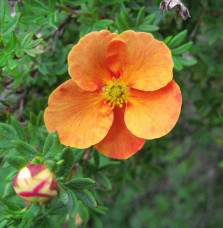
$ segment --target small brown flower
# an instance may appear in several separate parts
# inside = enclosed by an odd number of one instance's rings
[[[190,13],[187,7],[185,7],[185,5],[179,0],[165,0],[160,3],[161,12],[163,13],[164,12],[168,12],[173,9],[175,10],[175,16],[176,20],[179,14],[180,12],[180,14],[184,20],[186,20],[191,17],[190,14]]]

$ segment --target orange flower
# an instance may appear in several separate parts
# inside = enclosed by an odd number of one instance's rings
[[[53,131],[57,131],[61,141],[64,145],[79,148],[86,148],[94,145],[100,152],[109,157],[119,159],[127,159],[141,149],[145,142],[145,139],[154,139],[165,135],[170,132],[178,120],[181,108],[182,100],[180,89],[178,85],[172,80],[173,74],[173,63],[170,50],[164,43],[153,38],[151,34],[140,32],[126,31],[119,35],[105,31],[99,32],[92,32],[81,39],[72,49],[68,56],[69,72],[72,79],[68,80],[53,91],[49,98],[48,106],[46,109],[44,117],[46,126],[49,132]]]

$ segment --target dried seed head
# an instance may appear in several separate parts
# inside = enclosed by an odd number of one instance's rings
[[[15,12],[16,8],[17,2],[21,0],[7,0],[7,2],[10,8],[10,14],[13,18],[16,14],[16,10]]]
[[[165,0],[160,3],[161,12],[163,13],[164,12],[169,12],[171,10],[175,10],[175,18],[177,18],[180,12],[181,17],[185,20],[186,20],[191,17],[188,9],[180,0]]]

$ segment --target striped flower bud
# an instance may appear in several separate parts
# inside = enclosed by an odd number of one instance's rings
[[[21,169],[15,177],[13,181],[13,186],[17,194],[23,198],[24,199],[30,202],[44,202],[57,195],[57,183],[56,183],[54,174],[50,171],[50,169],[43,165],[35,164],[31,164]]]

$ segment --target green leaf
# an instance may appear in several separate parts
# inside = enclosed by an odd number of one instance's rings
[[[63,176],[65,180],[66,177],[71,171],[73,167],[74,163],[74,155],[76,155],[72,152],[71,148],[68,148],[68,147],[63,150],[61,159],[65,161],[59,166],[57,173],[56,171],[57,176],[61,177]]]
[[[33,47],[32,46],[32,41],[33,33],[32,32],[28,33],[28,34],[24,36],[23,40],[21,41],[21,45],[24,49],[29,48]]]
[[[64,184],[60,182],[58,183],[59,185],[62,189],[63,190],[59,191],[59,196],[58,194],[59,199],[62,203],[66,205],[67,204],[69,200],[68,201],[68,196],[66,191],[67,189],[64,185]]]
[[[6,205],[9,209],[14,211],[21,210],[20,206],[16,203],[13,201],[12,203],[11,201],[6,199],[0,198],[0,201]]]
[[[103,224],[100,218],[98,218],[100,217],[95,214],[93,214],[92,217],[93,221],[92,228],[103,228]]]
[[[73,148],[73,152],[75,153],[75,163],[81,162],[80,161],[83,157],[86,152],[86,149],[81,149]]]
[[[37,117],[35,113],[31,112],[30,111],[30,116],[29,116],[31,124],[35,126],[37,125]]]
[[[116,25],[121,32],[126,30],[129,29],[125,27],[127,26],[125,25],[120,17],[121,16],[117,16],[115,19],[115,21]]]
[[[177,58],[180,62],[182,65],[187,66],[192,66],[198,63],[197,62],[197,61],[193,59],[189,59],[181,57],[177,57]]]
[[[97,204],[93,195],[87,190],[75,190],[75,193],[78,199],[83,202],[86,206],[91,207],[96,207],[97,205]]]
[[[20,49],[18,50],[16,50],[15,53],[18,58],[22,58],[24,55],[24,51]]]
[[[100,164],[100,158],[99,153],[94,147],[93,154],[94,162],[96,167],[99,168]]]
[[[0,149],[9,149],[13,148],[13,147],[12,143],[8,140],[0,140]]]
[[[115,22],[114,21],[107,19],[102,19],[104,20],[100,20],[95,23],[94,23],[93,27],[97,30],[101,30],[106,29],[111,25]]]
[[[154,25],[147,25],[143,24],[139,26],[138,29],[145,32],[153,32],[159,30],[159,27],[158,27]]]
[[[101,171],[108,169],[108,168],[114,166],[115,165],[119,165],[122,163],[119,161],[110,161],[108,164],[104,165],[103,165],[98,169]]]
[[[222,161],[218,163],[218,166],[221,168],[223,168],[223,161]]]
[[[36,57],[36,55],[44,53],[42,52],[44,51],[40,49],[36,49],[32,48],[34,49],[25,49],[25,52],[29,55],[33,57]]]
[[[51,160],[46,160],[44,163],[44,165],[48,167],[48,168],[54,172],[56,170],[57,166],[56,162]]]
[[[26,213],[23,217],[21,222],[18,227],[19,228],[30,228],[34,227],[35,221],[35,219],[39,213],[40,212],[40,208],[37,203],[33,203],[30,207],[26,212]]]
[[[43,151],[43,147],[45,142],[45,136],[43,135],[39,132],[38,132],[37,137],[37,146],[39,149],[39,150]],[[36,128],[37,130],[38,131],[38,128]]]
[[[88,178],[76,178],[74,179],[73,179],[69,181],[66,184],[65,182],[65,186],[73,190],[77,190],[87,188],[87,189],[92,188],[94,188],[96,183],[92,179]]]
[[[130,29],[130,27],[128,23],[128,20],[126,18],[126,12],[122,10],[120,15],[117,15],[115,19],[116,26],[118,27],[120,31],[124,31]]]
[[[133,21],[131,16],[130,18],[130,15],[126,8],[123,10],[122,9],[120,14],[122,18],[125,23],[129,28],[133,27]]]
[[[11,32],[11,33],[10,37],[9,42],[7,42],[6,46],[5,51],[8,52],[13,50],[16,44],[16,37],[14,33],[15,32]]]
[[[46,217],[44,216],[41,220],[41,226],[36,226],[34,227],[49,228],[61,228],[61,227],[55,219],[50,217]]]
[[[79,208],[78,212],[83,221],[88,221],[89,219],[89,211],[87,207],[81,202],[79,202]]]
[[[175,36],[174,37],[169,43],[169,45],[168,45],[170,48],[174,48],[180,45],[185,39],[187,35],[187,30],[185,30],[181,32]]]
[[[183,65],[186,66],[192,66],[196,64],[197,62],[196,60],[188,59],[184,58],[180,56],[173,56],[174,66],[175,69],[177,70],[181,70],[183,69]]]
[[[183,69],[183,67],[180,61],[174,56],[172,57],[173,59],[174,65],[174,69],[178,70],[179,71]]]
[[[10,70],[12,70],[18,66],[18,62],[14,59],[8,59],[8,66]]]
[[[5,179],[7,182],[12,182],[17,173],[17,170],[15,170],[11,172],[5,177]]]
[[[50,211],[50,215],[56,215],[61,216],[61,214],[63,214],[67,213],[67,207],[65,207],[64,203],[58,200],[58,197],[54,197],[53,199],[52,197],[51,204],[51,208],[54,208]],[[67,194],[64,190],[63,192],[66,196],[68,199]],[[56,204],[52,204],[55,202],[56,200]],[[67,199],[67,201],[66,204],[68,201]],[[60,192],[62,192],[61,190]]]
[[[19,15],[17,14],[13,17],[12,17],[10,21],[8,22],[10,23],[5,24],[3,28],[3,34],[6,35],[15,30],[18,24],[19,20]]]
[[[0,123],[0,137],[4,138],[2,139],[14,140],[19,138],[17,133],[13,127],[9,125],[2,123]]]
[[[50,13],[49,18],[49,25],[55,29],[57,29],[57,25],[55,23],[56,13],[54,12],[55,13]]]
[[[35,127],[31,124],[29,123],[27,130],[28,132],[28,142],[32,145],[36,145],[37,143],[37,133]]]
[[[6,1],[7,0],[1,0],[0,3],[0,34],[2,32],[2,28],[4,23],[5,15]]]
[[[168,45],[168,44],[171,40],[173,36],[171,35],[167,37],[162,41],[167,45]]]
[[[19,170],[29,164],[23,157],[16,155],[7,155],[6,158],[7,161],[10,165]]]
[[[68,189],[66,189],[66,191],[68,195],[68,210],[69,214],[71,217],[75,217],[78,210],[79,205],[78,202],[77,198],[75,194],[75,193]]]
[[[19,140],[13,140],[12,143],[17,151],[18,151],[18,153],[24,157],[29,159],[34,157],[38,155],[39,155],[38,151],[33,147],[27,143],[24,142]]]
[[[13,58],[13,54],[11,52],[7,52],[3,50],[0,49],[0,67],[4,67],[5,66],[7,61],[11,58]]]
[[[148,16],[144,18],[143,23],[144,25],[148,25],[151,24],[154,20],[156,16],[155,14],[152,14],[148,15]]]
[[[20,122],[13,116],[11,118],[11,122],[13,126],[17,133],[17,134],[21,140],[26,141],[26,140],[23,128],[22,127]]]
[[[27,10],[30,11],[35,14],[47,15],[50,14],[50,10],[49,7],[45,6],[47,5],[42,2],[37,0],[33,0],[28,3],[26,2],[23,2],[24,5]]]
[[[41,37],[40,39],[32,40],[30,48],[31,47],[35,47],[39,45],[42,41]]]
[[[189,50],[193,43],[194,42],[190,42],[186,43],[179,47],[171,50],[172,54],[174,55],[178,55],[182,54],[188,50]]]
[[[6,56],[4,51],[0,49],[0,67],[4,67],[5,66],[8,59],[7,56]]]
[[[56,0],[49,0],[49,7],[52,12],[54,12],[56,4]]]
[[[57,155],[60,150],[61,145],[60,144],[60,140],[58,135],[57,132],[51,132],[47,137],[45,142],[44,144],[43,151],[43,155],[45,159],[52,158],[53,158]]]
[[[36,49],[36,46],[40,44],[42,41],[42,39],[39,39],[33,40],[33,33],[31,32],[27,34],[26,34],[22,40],[21,43],[21,49],[29,55],[33,57],[34,57],[38,54],[40,54],[44,52],[40,49]]]
[[[138,13],[135,25],[136,27],[140,25],[140,23],[141,25],[145,16],[145,7],[141,7]]]
[[[98,213],[103,215],[107,214],[107,213],[109,210],[109,208],[103,206],[99,206],[96,208],[92,208],[92,210]]]
[[[95,177],[98,184],[102,185],[105,189],[109,190],[113,187],[112,186],[110,179],[108,177],[101,173],[97,173]]]
[[[16,194],[15,193],[15,192],[13,188],[13,184],[14,183],[10,182],[9,183],[5,185],[4,192],[2,196],[2,198],[6,198],[11,196]]]

